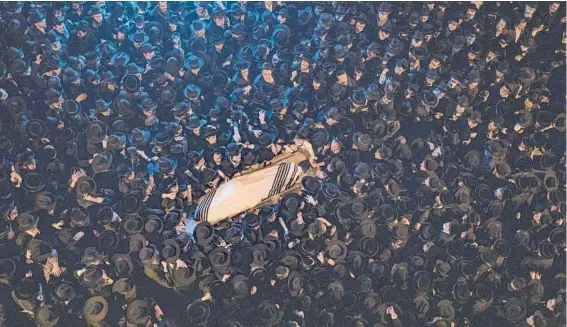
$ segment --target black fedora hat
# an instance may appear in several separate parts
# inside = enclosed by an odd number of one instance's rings
[[[225,269],[230,265],[231,259],[230,255],[227,249],[223,247],[218,247],[211,251],[208,255],[209,260],[214,270],[219,271],[221,271]]]
[[[538,249],[538,255],[544,258],[552,258],[555,256],[556,252],[555,245],[549,241],[548,240],[544,240],[539,244]]]
[[[315,148],[321,147],[328,143],[330,139],[330,135],[329,131],[325,128],[318,128],[314,130],[310,134],[309,138],[313,146],[317,147]]]
[[[370,135],[361,133],[357,132],[353,134],[353,145],[355,145],[359,150],[364,151],[369,151],[372,146],[372,138]]]
[[[452,301],[445,299],[438,302],[437,307],[438,312],[441,317],[450,321],[454,321],[456,313]]]
[[[428,272],[421,270],[422,271],[417,271],[414,275],[413,279],[414,285],[415,290],[419,293],[426,294],[433,288],[433,280]]]
[[[108,302],[104,297],[100,296],[93,296],[86,300],[83,306],[83,314],[86,320],[90,322],[99,322],[104,320],[108,314],[108,307],[109,309]]]
[[[480,183],[475,189],[475,197],[476,201],[483,205],[488,205],[488,204],[492,198],[493,192],[489,185],[484,183]]]
[[[148,221],[144,224],[144,229],[146,233],[161,233],[163,230],[164,225],[162,219],[155,215],[152,214],[148,216]]]
[[[492,248],[499,257],[507,258],[511,255],[512,247],[509,241],[504,238],[500,238],[496,240],[495,240],[492,246]]]
[[[92,169],[95,174],[99,172],[102,172],[107,170],[111,167],[112,163],[113,157],[111,153],[107,151],[105,151],[95,155],[92,161],[91,166]]]
[[[444,245],[446,254],[450,259],[455,260],[462,258],[463,254],[463,245],[462,241],[453,239],[453,240],[446,241]]]
[[[327,248],[326,250],[329,256],[333,259],[345,259],[347,254],[347,248],[344,242],[341,241],[337,239],[333,239],[327,244]]]
[[[179,257],[181,253],[181,249],[175,240],[170,239],[163,241],[163,247],[161,251],[161,255],[164,260],[168,263],[172,263],[176,262]]]
[[[88,288],[97,286],[99,284],[103,281],[103,270],[99,267],[93,266],[95,267],[87,267],[84,272],[80,277],[79,279],[79,283],[83,286]]]
[[[32,193],[36,193],[42,191],[46,184],[46,182],[44,176],[40,174],[36,173],[27,173],[22,179],[22,185],[24,189],[28,192]]]
[[[476,299],[481,302],[487,303],[492,301],[493,297],[493,292],[490,286],[484,283],[477,283],[474,287],[473,291]]]
[[[184,67],[187,69],[198,69],[202,68],[204,64],[204,60],[200,57],[190,54],[186,59],[184,62]]]
[[[399,298],[399,294],[395,287],[393,286],[388,285],[383,287],[379,290],[379,294],[381,298],[383,303],[395,303],[397,302]]]
[[[295,271],[291,271],[293,272],[290,272],[287,279],[288,279],[288,286],[290,294],[293,297],[297,297],[302,294],[303,290],[303,279],[299,272]]]
[[[564,228],[558,228],[560,227],[553,229],[550,233],[548,239],[553,245],[558,246],[564,246],[566,242],[566,233]]]
[[[112,287],[112,291],[125,296],[128,299],[135,298],[136,291],[136,287],[134,283],[131,279],[127,278],[121,278],[114,282]]]
[[[397,217],[397,211],[395,207],[390,204],[384,203],[386,204],[382,204],[379,208],[379,219],[383,220],[385,222],[393,222]]]
[[[128,53],[122,52],[118,52],[112,56],[110,61],[110,65],[116,67],[123,67],[127,65],[130,61],[130,56]]]
[[[360,252],[369,257],[374,257],[377,253],[379,249],[379,245],[377,240],[376,239],[372,237],[367,236],[362,238],[359,242],[359,246]]]
[[[26,123],[25,127],[27,136],[31,139],[39,139],[44,138],[47,132],[47,127],[43,121],[38,119],[31,119]]]
[[[27,111],[27,105],[26,100],[19,96],[10,96],[6,101],[6,105],[10,114],[11,114],[13,118],[19,118],[24,115]]]
[[[86,132],[87,137],[87,141],[91,143],[97,144],[102,142],[106,136],[107,128],[105,124],[99,120],[97,120],[90,122],[88,126]]]
[[[364,219],[360,221],[359,228],[360,231],[363,236],[374,237],[376,236],[377,232],[377,227],[375,222],[371,219]]]
[[[476,266],[473,261],[467,260],[461,260],[457,265],[457,270],[461,276],[467,280],[473,279],[477,276],[478,272],[478,270]]]
[[[395,225],[394,224],[392,231],[393,238],[396,240],[404,241],[408,239],[411,235],[408,225],[407,225],[399,223]]]
[[[144,222],[143,218],[139,215],[135,213],[125,216],[122,222],[122,226],[126,233],[130,235],[141,233],[144,228],[145,223]]]
[[[119,235],[116,231],[109,229],[107,229],[100,233],[99,237],[98,238],[99,249],[103,252],[108,254],[115,250],[118,245],[120,241]]]
[[[408,197],[403,197],[398,204],[398,208],[400,212],[404,215],[410,216],[414,214],[417,210],[417,203],[414,198]]]
[[[132,252],[138,252],[144,248],[147,244],[148,243],[146,239],[143,235],[139,234],[134,234],[129,237],[128,242],[128,247],[131,253]]]
[[[148,302],[144,300],[134,300],[128,304],[126,311],[126,319],[128,323],[135,325],[144,325],[149,321],[150,317],[152,311]]]
[[[471,297],[471,292],[467,283],[465,280],[460,279],[454,284],[452,293],[453,297],[456,302],[461,304],[465,304],[469,302]]]
[[[555,154],[550,150],[546,150],[543,155],[539,157],[538,163],[540,168],[545,170],[546,169],[553,169],[557,163],[557,158]]]
[[[349,214],[352,219],[359,220],[367,218],[368,214],[369,207],[367,202],[360,198],[355,198],[354,200],[350,201],[348,205],[349,209]]]
[[[525,319],[527,313],[526,304],[521,300],[514,298],[512,298],[505,303],[503,308],[503,312],[505,317],[508,321],[512,323],[516,323],[521,321]]]
[[[96,192],[97,188],[95,181],[89,176],[88,175],[84,175],[78,178],[76,185],[76,190],[77,194],[91,194],[95,192]]]
[[[77,294],[77,293],[73,284],[73,283],[67,281],[63,281],[55,287],[54,292],[53,290],[53,295],[56,300],[62,303],[66,302],[71,301],[76,298]]]
[[[128,74],[124,76],[122,80],[122,84],[125,90],[129,93],[134,93],[138,92],[141,86],[141,82],[137,75],[132,74]]]
[[[210,308],[207,302],[204,302],[200,300],[196,300],[188,305],[186,309],[187,319],[192,323],[196,325],[204,324],[208,321],[210,314]]]
[[[113,268],[115,272],[118,276],[128,276],[132,274],[133,268],[133,264],[131,259],[129,255],[125,254],[114,254],[111,258],[111,262],[113,266]]]
[[[337,184],[333,183],[325,183],[321,185],[321,190],[324,196],[328,199],[337,199],[341,196],[341,192],[339,187]]]
[[[125,215],[127,215],[135,213],[139,211],[142,205],[142,200],[139,194],[134,192],[129,192],[123,196],[120,202],[122,211]]]
[[[58,307],[48,304],[36,307],[34,314],[34,319],[38,327],[48,327],[57,326],[60,317]]]
[[[319,244],[315,241],[311,239],[307,238],[303,238],[299,244],[298,248],[300,253],[306,256],[313,257],[315,257],[319,252]]]
[[[98,210],[97,215],[96,213],[97,220],[100,224],[105,225],[109,224],[114,217],[114,212],[110,206],[105,206]]]
[[[482,156],[479,151],[475,150],[471,150],[464,155],[462,161],[466,169],[472,170],[478,167],[482,164]]]
[[[4,259],[0,259],[0,281],[4,282],[8,282],[15,274],[18,268],[14,260],[10,258],[2,258]]]
[[[372,171],[376,178],[378,178],[382,180],[387,180],[391,177],[391,173],[389,165],[385,162],[379,161],[381,162],[377,162],[372,165]]]

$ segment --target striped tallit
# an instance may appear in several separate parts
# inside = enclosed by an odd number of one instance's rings
[[[262,169],[233,179],[228,182],[221,185],[216,189],[211,191],[201,198],[195,213],[195,220],[200,221],[207,221],[213,224],[232,217],[249,209],[254,207],[269,198],[279,194],[291,188],[300,178],[303,174],[302,170],[294,163],[285,162]]]

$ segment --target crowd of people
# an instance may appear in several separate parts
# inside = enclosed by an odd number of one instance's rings
[[[14,1],[0,4],[0,111],[0,326],[222,326],[241,327],[406,326],[495,326],[526,327],[565,326],[565,107],[565,5],[560,2],[246,2],[82,2]],[[287,194],[277,201],[215,225],[191,220],[200,197],[248,169],[262,167],[281,154],[305,150],[314,175],[303,178],[301,192]]]

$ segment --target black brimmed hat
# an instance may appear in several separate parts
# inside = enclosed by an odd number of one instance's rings
[[[471,292],[467,283],[465,280],[459,280],[454,284],[453,289],[453,297],[456,302],[461,304],[465,304],[469,302],[471,297]]]
[[[210,314],[210,308],[207,302],[204,302],[200,300],[196,300],[188,305],[186,309],[187,317],[190,322],[196,325],[205,324],[209,318]]]
[[[337,199],[341,196],[341,192],[339,187],[337,184],[333,183],[325,183],[321,186],[321,190],[324,196],[328,199]]]
[[[215,230],[213,226],[209,222],[203,221],[205,222],[201,222],[195,226],[195,231],[193,232],[193,236],[195,239],[198,245],[204,246],[209,244],[212,241],[215,234]]]
[[[134,300],[128,304],[126,311],[126,319],[128,323],[135,325],[146,324],[150,317],[152,311],[148,302],[144,300]]]
[[[47,305],[43,305],[36,308],[34,313],[34,317],[36,324],[40,327],[50,327],[58,325],[59,317],[59,311],[56,306],[48,304]]]
[[[134,213],[135,214],[130,214],[125,217],[122,221],[122,226],[126,233],[130,235],[135,234],[139,234],[144,228],[144,222],[143,218],[139,215]]]
[[[60,283],[60,284],[56,286],[53,292],[54,298],[58,301],[63,303],[64,302],[71,301],[76,298],[77,293],[73,284],[73,283],[66,281]]]
[[[5,282],[10,280],[15,274],[17,270],[17,266],[15,262],[10,258],[2,258],[4,259],[0,259],[0,281],[1,281]]]
[[[364,219],[360,221],[360,224],[359,229],[362,235],[368,237],[375,237],[377,232],[377,227],[375,222],[371,219]]]
[[[32,119],[27,122],[25,127],[27,136],[31,139],[39,139],[44,138],[47,132],[47,127],[45,123],[41,120],[37,119]]]
[[[127,276],[131,275],[133,268],[133,264],[131,259],[129,255],[125,254],[114,254],[111,258],[111,262],[113,266],[114,270],[118,276]]]
[[[83,314],[86,320],[90,322],[98,322],[103,321],[108,313],[108,301],[101,296],[93,296],[85,301],[83,308]]]
[[[321,184],[319,179],[315,177],[311,176],[306,176],[302,179],[301,183],[303,190],[312,195],[318,195],[321,189]]]
[[[414,275],[413,279],[414,285],[415,290],[419,293],[426,294],[430,292],[433,287],[433,280],[428,272],[421,270],[422,271],[417,271]]]
[[[36,173],[28,173],[23,177],[22,181],[22,185],[25,190],[31,193],[36,193],[42,191],[46,184],[46,182],[44,176],[40,174]]]
[[[359,247],[361,252],[365,255],[369,257],[374,257],[377,253],[379,249],[379,245],[377,240],[373,237],[366,236],[361,239],[359,243]]]
[[[84,175],[78,178],[76,185],[76,190],[77,194],[81,194],[82,195],[87,194],[91,194],[97,191],[97,187],[95,182],[90,176]]]
[[[130,193],[125,194],[121,200],[121,204],[122,212],[126,215],[134,214],[140,210],[142,204],[142,200],[139,194],[134,192],[130,192]]]
[[[477,276],[478,272],[478,270],[476,266],[473,261],[467,260],[461,260],[457,265],[457,270],[460,275],[461,276],[467,280],[469,280],[473,279]]]
[[[335,239],[330,241],[327,245],[327,250],[326,250],[329,256],[333,259],[345,259],[347,254],[347,248],[344,242],[341,241],[337,239]]]
[[[372,138],[370,135],[357,132],[353,134],[353,143],[359,150],[364,151],[369,151],[372,146]]]
[[[516,323],[521,321],[525,319],[527,312],[526,306],[524,301],[514,298],[506,302],[503,309],[505,318],[512,323]]]
[[[475,296],[478,301],[486,303],[491,302],[493,297],[493,293],[491,287],[488,285],[483,283],[480,283],[476,284],[473,291]]]
[[[556,255],[556,250],[554,244],[547,240],[544,240],[539,244],[538,249],[538,253],[541,257],[546,258],[552,258]]]
[[[452,301],[448,300],[445,299],[438,302],[437,307],[438,312],[441,317],[450,321],[454,321],[456,313],[453,305]]]
[[[107,229],[100,233],[99,237],[98,238],[99,249],[103,252],[108,254],[109,253],[116,249],[120,241],[119,235],[116,231],[109,229]]]
[[[163,259],[168,263],[172,263],[176,262],[180,255],[180,247],[175,240],[170,239],[163,241],[163,248],[161,252]]]
[[[101,143],[104,139],[106,135],[107,129],[106,125],[102,122],[98,120],[97,120],[90,122],[88,126],[86,132],[87,137],[87,141],[94,144]]]
[[[219,271],[221,271],[225,269],[230,265],[231,259],[230,255],[227,249],[223,247],[218,247],[209,253],[208,257],[211,264],[214,270]]]
[[[131,253],[132,252],[137,252],[141,250],[146,246],[147,242],[146,238],[143,235],[139,234],[133,234],[135,235],[131,235],[128,241],[128,247]]]
[[[92,160],[91,167],[92,169],[95,174],[101,172],[108,170],[111,166],[112,165],[113,157],[111,153],[107,151],[106,151],[96,154]]]

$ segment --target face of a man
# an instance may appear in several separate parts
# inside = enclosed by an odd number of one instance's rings
[[[504,85],[500,88],[499,93],[501,97],[506,97],[511,93],[509,89]]]
[[[100,23],[102,22],[103,17],[101,13],[97,13],[92,16],[95,21],[95,22]]]
[[[215,164],[220,165],[222,161],[222,155],[219,153],[215,153],[213,157],[213,159],[215,163]]]
[[[168,5],[166,1],[162,1],[158,3],[158,7],[161,12],[166,12],[168,8]]]
[[[389,15],[387,12],[379,12],[378,17],[380,21],[383,21],[387,19]]]
[[[224,16],[222,15],[217,15],[214,17],[214,21],[217,26],[223,26],[225,21]]]
[[[272,71],[268,69],[264,69],[263,71],[262,69],[262,75],[264,79],[271,79],[272,77]]]
[[[500,19],[497,25],[497,30],[501,30],[505,28],[507,24],[505,20],[501,19]]]
[[[357,33],[359,33],[363,31],[366,25],[364,22],[362,22],[358,21],[355,26],[355,29]]]

